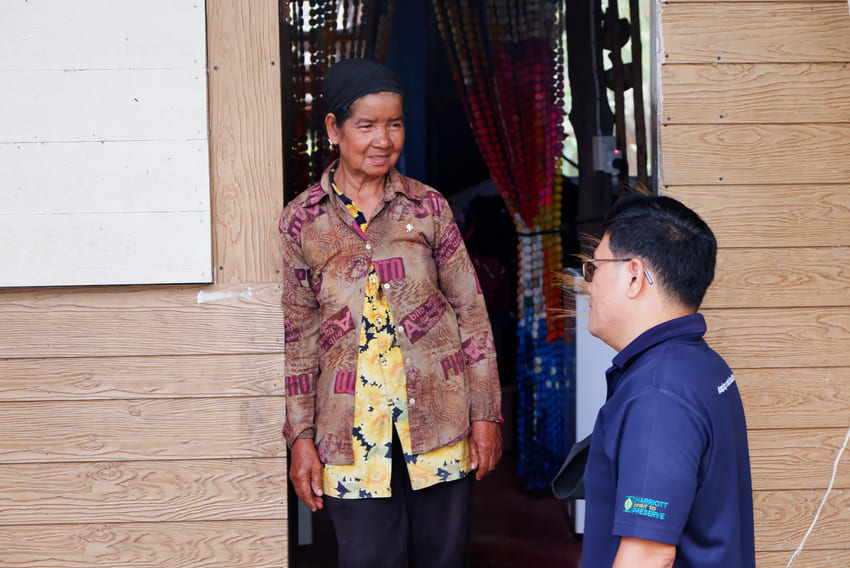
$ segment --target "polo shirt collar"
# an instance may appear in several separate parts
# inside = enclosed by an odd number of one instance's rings
[[[695,313],[664,322],[645,331],[631,342],[613,358],[611,367],[606,373],[609,380],[609,396],[622,374],[634,361],[651,348],[673,338],[690,336],[696,339],[703,337],[707,329],[704,317],[699,313]]]

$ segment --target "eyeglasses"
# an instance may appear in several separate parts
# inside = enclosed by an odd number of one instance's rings
[[[611,259],[603,259],[593,258],[595,259],[584,260],[582,263],[582,275],[585,281],[588,283],[592,282],[595,273],[598,267],[593,263],[604,262],[628,262],[634,260],[633,258]],[[643,267],[643,271],[649,284],[653,285],[653,280],[647,270]]]

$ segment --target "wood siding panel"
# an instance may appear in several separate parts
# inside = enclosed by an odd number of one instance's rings
[[[834,461],[842,445],[850,419],[842,428],[820,429],[808,428],[804,429],[792,428],[793,424],[789,423],[786,429],[749,430],[749,446],[754,490],[771,490],[775,491],[821,489],[828,487]],[[834,488],[850,488],[850,453],[843,452]]]
[[[709,309],[704,311],[708,326],[707,340],[726,360],[732,369],[747,368],[798,368],[818,365],[829,366],[850,366],[850,310],[844,307],[814,309],[806,308],[779,308]]]
[[[88,523],[185,521],[198,520],[260,520],[280,516],[286,492],[286,460],[282,458],[271,459],[232,459],[181,461],[96,462],[80,463],[40,463],[0,465],[0,525],[73,523],[84,517]]]
[[[280,305],[280,287],[275,283],[224,287],[177,286],[110,288],[0,290],[0,327],[4,332],[4,339],[0,346],[0,357],[10,358],[118,356],[256,353],[283,352],[283,318]]]
[[[845,305],[850,297],[850,249],[838,247],[818,248],[726,249],[718,250],[715,279],[708,291],[704,303],[704,308],[763,307],[801,307],[840,306]]]
[[[663,62],[668,63],[835,62],[850,62],[850,20],[846,3],[832,2],[738,2],[672,3],[663,5],[660,16],[663,39]]]
[[[663,114],[659,117],[662,123],[693,124],[837,122],[850,122],[850,66],[847,62],[815,64],[738,64],[716,65],[662,65],[661,70],[663,85]]]
[[[733,369],[744,404],[749,429],[786,428],[792,425],[800,425],[809,428],[846,428],[850,423],[847,411],[850,406],[850,367],[802,367],[796,368],[752,369]]]
[[[749,125],[670,125],[660,128],[664,185],[751,184],[814,184],[845,183],[850,177],[850,160],[840,158],[841,150],[850,136],[850,123],[841,124]]]
[[[761,568],[785,567],[810,525],[832,476],[832,468],[847,433],[850,384],[849,260],[845,249],[850,243],[850,164],[845,143],[850,133],[850,15],[846,1],[673,0],[659,5],[661,68],[658,104],[662,193],[679,199],[695,209],[713,228],[720,246],[716,277],[704,304],[709,343],[723,355],[734,370],[747,415],[753,475],[757,565]],[[847,566],[847,533],[850,528],[850,454],[842,453],[834,488],[795,566]]]
[[[208,46],[209,89],[211,130],[210,135],[212,182],[215,189],[212,197],[214,270],[216,283],[251,282],[274,282],[278,280],[279,254],[277,221],[283,204],[283,161],[279,50],[278,3],[265,0],[207,0],[208,35],[212,38],[226,38],[226,41],[211,41]]]
[[[788,558],[801,542],[813,519],[824,493],[824,489],[812,490],[786,491],[754,491],[756,551],[788,551]],[[844,549],[843,559],[846,559],[847,534],[850,527],[850,491],[843,489],[833,489],[822,511],[815,529],[806,541],[805,550],[830,549]],[[832,566],[847,566],[846,561],[842,560]],[[808,568],[806,564],[794,565]]]
[[[664,186],[663,194],[679,199],[697,211],[713,229],[721,248],[850,246],[850,185],[815,185],[805,184],[783,185],[761,185],[696,186]]]
[[[41,401],[194,397],[231,396],[264,396],[285,394],[284,354],[260,354],[256,355],[227,355],[148,357],[95,357],[28,359],[9,359],[2,361],[2,380],[0,384],[0,401]]]
[[[109,524],[88,524],[20,526],[0,526],[0,567],[29,568],[195,568],[266,568],[287,566],[286,522],[283,517],[264,521],[202,522],[189,522]]]
[[[824,550],[803,550],[797,557],[795,561],[795,565],[807,568],[835,568],[842,565],[842,560],[846,559],[846,550],[842,549],[828,549]],[[786,568],[793,552],[781,551],[783,552],[756,552],[756,565],[759,568]]]
[[[285,412],[283,397],[247,397],[241,398],[166,399],[54,402],[0,403],[0,441],[0,463],[99,461],[165,459],[279,457],[284,455],[285,447],[281,432]]]

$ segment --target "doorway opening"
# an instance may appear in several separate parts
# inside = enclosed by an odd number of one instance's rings
[[[438,0],[290,1],[282,11],[282,62],[292,73],[284,76],[285,194],[288,200],[315,181],[333,157],[326,143],[318,91],[324,69],[341,58],[364,57],[380,61],[395,71],[407,88],[405,109],[406,145],[397,167],[403,173],[439,190],[450,202],[482,283],[497,345],[503,395],[504,483],[515,488],[520,497],[535,500],[521,507],[543,510],[551,496],[547,485],[575,438],[575,356],[572,318],[548,318],[554,310],[570,312],[571,306],[552,275],[578,268],[578,258],[592,249],[603,214],[619,194],[637,185],[654,191],[650,84],[654,81],[651,41],[651,3],[647,0],[578,0],[540,1],[551,10],[547,48],[552,55],[551,73],[532,98],[512,106],[499,100],[500,108],[520,109],[513,116],[497,110],[488,95],[502,87],[501,95],[523,92],[509,87],[544,76],[547,72],[530,64],[526,72],[512,60],[523,56],[488,25],[485,3],[469,3],[481,13],[464,23],[456,2]],[[503,147],[513,141],[545,137],[547,128],[536,124],[533,110],[541,108],[541,96],[553,98],[544,120],[558,122],[561,135],[550,163],[512,171]],[[575,528],[569,505],[555,502],[554,513],[565,519],[564,533]],[[530,140],[527,147],[547,152],[546,141]],[[514,125],[491,131],[487,120]],[[521,13],[519,7],[499,21],[504,24]],[[467,70],[482,61],[491,71]],[[509,2],[505,4],[529,7],[537,2]],[[481,23],[481,37],[469,31]],[[486,75],[484,87],[475,81]]]

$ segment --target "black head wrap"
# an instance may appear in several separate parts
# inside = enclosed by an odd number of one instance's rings
[[[369,94],[381,92],[393,92],[404,96],[404,89],[402,84],[393,72],[386,67],[372,60],[355,58],[342,60],[330,67],[324,77],[323,91],[324,113],[334,113],[345,110],[356,100],[361,97]]]

